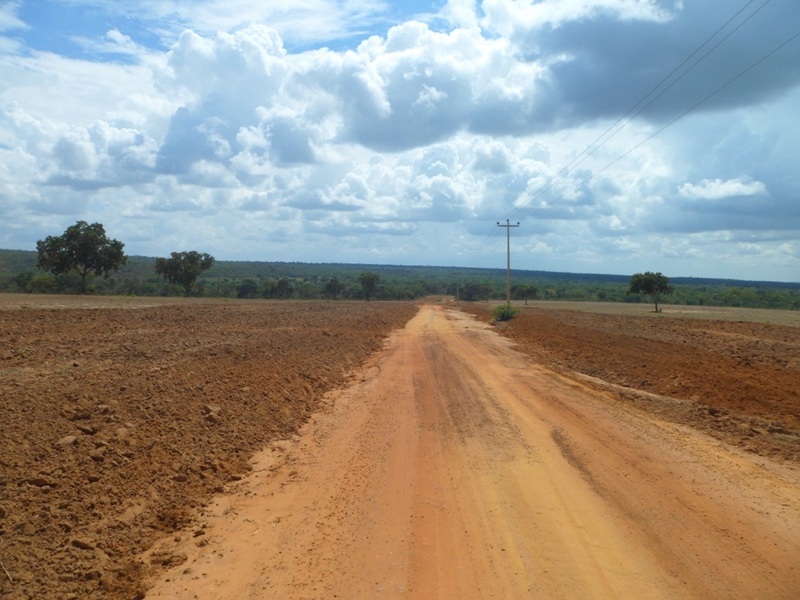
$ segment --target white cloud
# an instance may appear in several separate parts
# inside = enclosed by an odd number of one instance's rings
[[[254,23],[263,23],[280,32],[283,38],[291,40],[295,44],[308,45],[347,39],[363,33],[385,18],[388,3],[382,0],[272,0],[224,0],[140,0],[136,2],[100,2],[102,9],[121,22],[134,20],[143,22],[151,30],[159,33],[165,45],[170,46],[182,30],[192,30],[204,35],[212,35],[220,31],[232,32]],[[68,0],[75,7],[97,7],[97,0]]]
[[[767,193],[767,189],[764,183],[759,181],[753,181],[744,177],[736,179],[724,181],[717,179],[711,180],[705,179],[701,180],[699,184],[685,183],[679,187],[679,193],[683,196],[690,198],[694,198],[708,200],[718,200],[731,197],[762,195]]]
[[[122,33],[117,29],[111,29],[101,38],[96,38],[81,36],[75,36],[71,38],[74,43],[80,47],[87,53],[91,54],[127,56],[135,61],[133,62],[144,62],[152,54],[148,49],[141,45],[136,43],[131,37]]]
[[[556,28],[567,22],[588,20],[605,16],[622,21],[645,21],[662,22],[670,20],[673,16],[673,11],[664,7],[656,0],[483,0],[482,5],[485,16],[481,24],[489,30],[504,36],[511,37],[522,32],[549,26]],[[681,3],[675,2],[673,9],[678,8]]]
[[[158,97],[153,86],[152,65],[120,65],[70,59],[50,53],[33,53],[29,56],[0,55],[0,106],[6,111],[26,112],[32,119],[48,123],[56,128],[87,126],[99,119],[130,120],[146,121],[152,127],[165,111],[174,110],[174,106],[168,98]]]
[[[445,19],[452,28],[472,29],[478,27],[478,20],[476,0],[447,0],[445,5],[438,14],[439,17]]]
[[[8,1],[0,4],[0,32],[4,32],[23,29],[27,29],[28,25],[21,20],[18,15],[22,2],[18,0],[19,1]]]
[[[83,173],[89,171],[93,164],[94,150],[87,137],[67,135],[59,139],[56,143],[53,149],[53,157],[60,170],[73,173]]]

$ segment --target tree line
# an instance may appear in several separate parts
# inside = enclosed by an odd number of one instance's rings
[[[87,283],[93,278],[109,279],[112,272],[116,272],[129,260],[123,251],[124,243],[108,237],[102,224],[79,221],[59,236],[49,236],[37,242],[37,267],[42,271],[51,273],[53,277],[71,275],[78,278],[77,294],[87,293]],[[167,258],[156,258],[154,268],[155,274],[161,277],[170,285],[181,287],[184,296],[189,297],[196,294],[196,284],[200,276],[214,265],[216,259],[210,254],[193,250],[174,252]],[[253,279],[245,279],[237,285],[237,298],[291,298],[295,292],[295,286],[290,280],[283,278],[276,281],[270,281],[261,286]],[[361,297],[368,301],[375,297],[380,276],[371,272],[362,272],[358,278]],[[335,299],[347,292],[347,286],[334,277],[327,281],[321,292],[323,296]],[[34,291],[35,275],[26,273],[16,275],[14,282],[20,287]]]
[[[192,295],[201,297],[291,299],[342,299],[411,300],[430,295],[449,295],[468,302],[505,299],[505,269],[373,265],[289,263],[242,261],[217,261],[209,254],[191,250],[171,253],[169,257],[157,258],[124,255],[124,243],[108,238],[100,225],[80,221],[59,236],[51,236],[37,243],[37,251],[0,250],[0,291],[42,293],[83,293],[152,296]],[[512,299],[524,302],[540,299],[612,302],[653,302],[646,293],[631,293],[633,278],[619,275],[578,274],[512,270]],[[668,282],[670,303],[686,305],[733,306],[800,310],[800,284],[676,278]],[[84,231],[88,240],[96,242],[99,251],[95,261],[86,260],[76,269],[65,268],[64,260],[81,258],[87,244],[73,244],[79,231]],[[367,291],[359,278],[366,272],[377,277]],[[187,289],[187,276],[192,283]]]

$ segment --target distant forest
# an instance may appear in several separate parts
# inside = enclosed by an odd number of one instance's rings
[[[480,300],[505,299],[506,273],[505,269],[488,269],[445,267],[226,261],[218,261],[198,279],[195,295],[203,297],[290,299],[362,299],[365,293],[358,279],[362,273],[369,272],[380,276],[374,298],[378,300],[415,299],[432,295],[458,296],[462,300]],[[800,310],[800,283],[773,282],[673,277],[666,273],[675,292],[662,300],[667,304],[724,306]],[[530,299],[649,303],[647,298],[627,294],[631,277],[619,275],[579,274],[541,271],[512,270],[512,296],[517,300]],[[0,292],[45,293],[76,293],[80,287],[77,274],[55,275],[37,269],[36,251],[0,250]],[[88,292],[100,295],[183,296],[183,288],[167,283],[155,273],[155,258],[129,255],[127,263],[107,279],[96,278],[91,281]]]

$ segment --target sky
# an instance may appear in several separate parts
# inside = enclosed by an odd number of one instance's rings
[[[77,221],[100,222],[130,255],[167,256],[173,251],[196,250],[223,260],[455,266],[505,269],[508,232],[513,269],[623,274],[657,270],[671,277],[709,277],[798,282],[800,277],[800,8],[798,0],[410,0],[0,0],[0,248],[34,250],[38,239],[59,234]]]

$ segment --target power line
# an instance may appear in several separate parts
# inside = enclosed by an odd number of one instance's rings
[[[590,181],[651,140],[678,121],[701,106],[703,104],[731,85],[789,44],[800,36],[800,30],[799,30],[759,59],[755,62],[699,101],[644,139],[610,162],[600,169],[594,172],[582,182],[585,183]],[[556,198],[556,200],[563,198],[564,194]]]
[[[529,200],[514,209],[509,215],[512,216],[551,189],[553,185],[569,174],[579,165],[621,131],[634,119],[661,97],[749,21],[768,4],[772,1],[766,0],[731,31],[727,34],[656,95],[648,101],[647,100],[685,65],[751,5],[757,0],[749,0],[743,7],[732,16],[654,86],[636,103],[610,126],[552,178],[533,193]]]
[[[674,85],[748,22],[772,0],[767,0],[759,6],[696,61],[678,77],[647,103],[647,99],[716,37],[722,31],[756,1],[751,0],[731,17],[635,104],[609,128],[588,146],[554,177],[540,187],[525,203],[515,207],[510,216],[515,215],[571,172],[589,156],[606,143]],[[798,31],[719,87],[668,122],[663,126],[594,173],[583,181],[583,183],[590,181],[651,140],[678,121],[698,108],[751,71],[800,36],[800,31]],[[480,247],[479,252],[486,248],[488,241]],[[605,139],[603,138],[617,127],[617,129]],[[565,194],[561,194],[555,200],[563,198]]]
[[[763,56],[755,62],[699,101],[644,139],[632,147],[624,153],[587,178],[584,182],[589,181],[615,164],[646,143],[668,128],[676,122],[695,110],[722,91],[728,87],[800,36],[799,30],[782,43]]]

